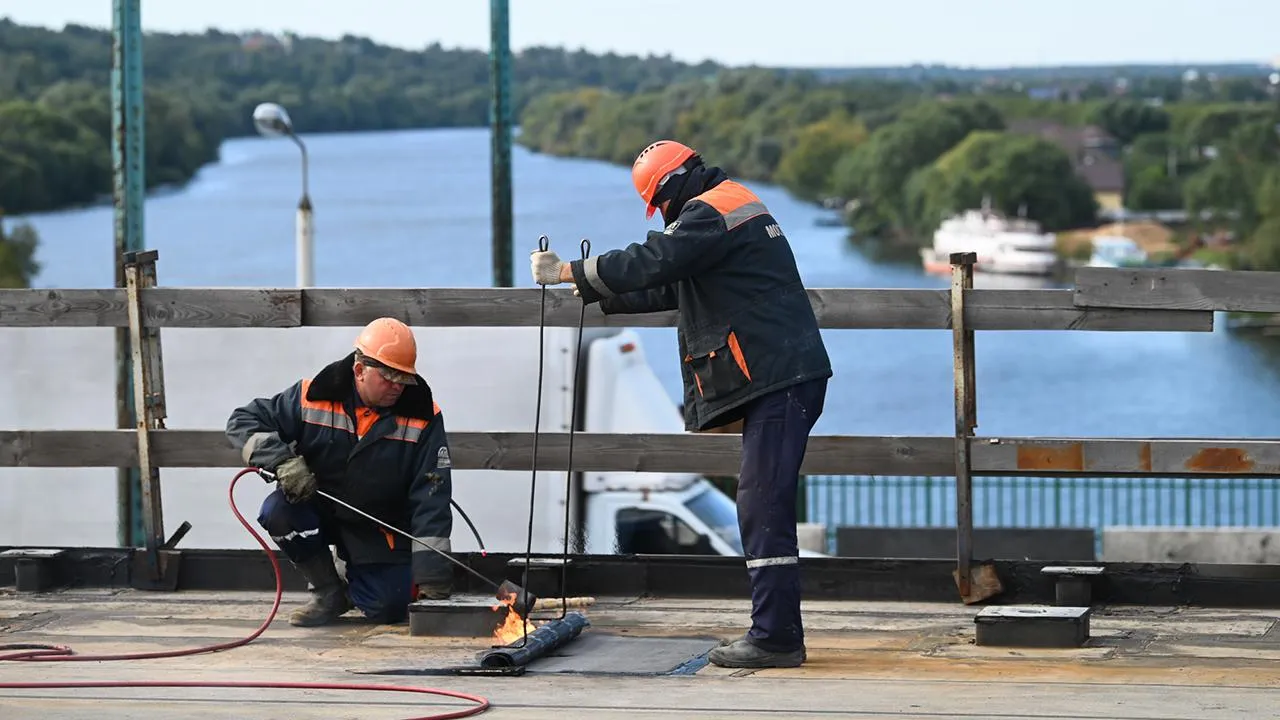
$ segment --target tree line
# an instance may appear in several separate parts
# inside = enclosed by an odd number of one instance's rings
[[[1093,97],[1030,98],[1022,86],[963,88],[948,80],[950,93],[907,81],[858,79],[820,82],[804,74],[754,69],[720,71],[714,79],[675,83],[658,90],[625,92],[594,87],[544,95],[532,100],[521,117],[520,144],[538,152],[598,158],[626,165],[651,140],[670,136],[691,145],[734,176],[776,183],[802,200],[839,202],[854,233],[924,244],[945,215],[978,206],[985,198],[1006,215],[1023,214],[1052,231],[1096,225],[1100,206],[1065,148],[1036,134],[1009,130],[1014,120],[1050,120],[1071,128],[1095,124],[1116,140],[1116,157],[1125,168],[1124,204],[1130,210],[1184,210],[1205,214],[1240,237],[1239,266],[1280,269],[1280,107],[1274,99],[1231,101],[1249,87],[1265,96],[1265,80],[1235,78],[1221,87],[1187,82],[1181,93],[1168,92],[1168,78],[1143,79],[1157,94],[1153,99],[1137,91]]]
[[[421,50],[401,50],[350,35],[334,41],[294,36],[244,36],[212,30],[199,34],[148,33],[144,39],[146,182],[148,187],[185,182],[205,163],[215,160],[223,139],[253,133],[252,110],[260,102],[275,101],[290,109],[297,131],[305,133],[484,125],[488,123],[489,59],[486,52],[429,46]],[[0,19],[0,206],[17,215],[96,201],[111,192],[110,127],[111,32],[72,24],[59,31],[21,25]],[[691,65],[664,58],[641,59],[535,47],[512,58],[512,107],[517,116],[529,99],[548,92],[592,84],[623,92],[645,92],[681,79],[699,77],[715,69],[713,64]]]
[[[1036,69],[981,83],[942,73],[852,74],[725,68],[709,62],[693,65],[661,57],[638,58],[536,47],[512,57],[512,109],[522,128],[517,142],[537,151],[627,163],[655,137],[680,137],[739,177],[776,182],[805,200],[841,200],[850,210],[846,218],[858,234],[923,238],[945,213],[975,205],[986,195],[1005,213],[1023,212],[1055,230],[1093,223],[1098,207],[1063,151],[1047,140],[1008,132],[1008,122],[1028,118],[1053,119],[1069,125],[1097,123],[1122,142],[1126,172],[1126,205],[1134,209],[1186,208],[1218,214],[1251,243],[1250,262],[1280,264],[1280,244],[1252,240],[1278,235],[1275,133],[1276,106],[1253,79],[1237,75],[1215,82],[1135,74],[1128,98],[1158,98],[1163,105],[1112,96],[1104,78],[1042,76]],[[223,139],[253,133],[251,114],[258,102],[275,101],[289,108],[299,133],[488,125],[489,59],[486,52],[428,46],[420,50],[396,49],[349,35],[336,40],[234,34],[211,30],[195,34],[147,34],[144,40],[146,186],[187,182],[203,164],[216,160]],[[72,24],[57,32],[0,20],[0,207],[15,215],[99,201],[111,193],[110,32]],[[1024,85],[1046,79],[1059,84],[1049,99],[1031,100]]]
[[[147,188],[187,182],[204,165],[215,160],[225,138],[253,134],[252,109],[261,102],[279,102],[288,108],[299,133],[488,125],[489,57],[484,51],[446,49],[437,44],[418,50],[395,49],[350,35],[334,41],[296,36],[239,35],[212,30],[197,34],[146,33],[143,43],[145,94],[145,181]],[[71,24],[58,31],[0,20],[0,208],[12,215],[46,211],[101,201],[112,193],[110,77],[112,44],[109,30]],[[678,80],[700,77],[717,68],[711,63],[692,65],[661,57],[641,58],[533,47],[511,58],[513,112],[517,117],[529,99],[545,93],[592,84],[622,92],[647,92]]]

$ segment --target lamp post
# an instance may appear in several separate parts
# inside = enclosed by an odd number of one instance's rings
[[[306,147],[299,137],[295,134],[291,120],[286,110],[277,103],[261,103],[253,111],[253,121],[258,132],[265,137],[287,136],[295,142],[301,150],[302,160],[302,194],[297,207],[295,234],[296,248],[296,283],[298,287],[309,287],[313,285],[313,241],[314,235],[312,206],[308,190],[308,159]]]

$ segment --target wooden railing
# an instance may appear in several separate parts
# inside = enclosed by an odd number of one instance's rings
[[[972,475],[1201,476],[1280,476],[1280,441],[1224,439],[1134,439],[977,436],[973,333],[982,330],[1207,332],[1213,329],[1213,310],[1280,312],[1280,273],[1163,269],[1080,269],[1073,289],[1015,290],[972,289],[973,255],[954,255],[952,289],[813,289],[808,294],[824,329],[950,329],[955,340],[956,433],[952,436],[914,437],[829,435],[812,437],[802,471],[806,474],[955,475],[957,498],[957,585],[963,599],[973,602],[991,594],[972,582],[981,568],[972,567]],[[154,348],[135,346],[146,341],[143,329],[335,326],[359,327],[378,316],[394,316],[413,326],[497,327],[538,326],[541,289],[294,289],[149,287],[142,282],[133,288],[0,290],[0,327],[129,327],[135,360],[153,353],[159,368],[158,332]],[[221,431],[168,430],[153,420],[143,420],[137,430],[0,430],[0,467],[240,467],[242,462]],[[572,468],[589,471],[677,471],[729,475],[739,472],[740,436],[717,434],[576,434]],[[533,433],[450,432],[451,455],[455,469],[533,469]],[[675,325],[675,313],[604,316],[594,304],[587,309],[584,326],[667,327]],[[545,324],[576,328],[581,304],[568,289],[547,290]],[[567,434],[541,433],[537,469],[568,469]],[[164,540],[154,471],[146,503],[148,551]],[[148,378],[136,372],[139,408],[150,402],[163,410],[163,373]]]

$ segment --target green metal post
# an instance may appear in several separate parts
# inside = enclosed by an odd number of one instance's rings
[[[513,232],[512,205],[511,148],[512,143],[510,89],[509,15],[508,0],[490,0],[491,39],[490,66],[490,105],[492,196],[491,206],[492,220],[492,249],[493,279],[495,287],[511,287],[513,283],[512,255],[513,251],[512,238]]]
[[[144,102],[140,0],[113,0],[112,57],[111,87],[114,218],[114,245],[115,287],[125,288],[124,253],[141,251],[143,247],[145,186],[144,177]],[[137,468],[120,468],[118,472],[118,543],[122,546],[139,546],[145,542],[142,512],[140,475]],[[128,328],[118,328],[116,334],[116,403],[118,428],[136,428],[136,421],[132,399],[132,368]]]

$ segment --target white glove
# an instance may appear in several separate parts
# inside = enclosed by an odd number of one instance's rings
[[[561,271],[565,263],[561,261],[554,251],[535,251],[531,253],[531,272],[535,283],[542,285],[560,284]]]

